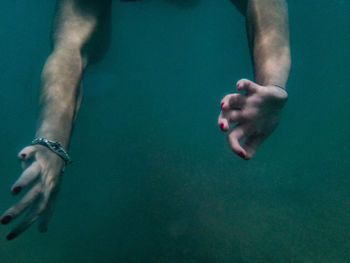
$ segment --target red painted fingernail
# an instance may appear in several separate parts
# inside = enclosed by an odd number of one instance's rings
[[[1,223],[3,224],[7,224],[12,220],[12,216],[11,215],[7,215],[1,219]]]
[[[15,238],[17,235],[18,234],[12,233],[11,233],[6,236],[7,240],[11,240]]]
[[[220,127],[223,131],[224,129],[224,124],[222,123],[221,122]]]
[[[22,189],[22,187],[21,186],[18,186],[14,187],[12,191],[14,194],[18,194]]]
[[[223,101],[220,105],[221,105],[221,109],[223,109],[224,103]]]
[[[25,152],[24,154],[23,152],[20,156],[22,157],[20,158],[25,158],[26,156]]]
[[[246,159],[246,157],[244,153],[243,152],[239,152],[238,155],[243,158]]]

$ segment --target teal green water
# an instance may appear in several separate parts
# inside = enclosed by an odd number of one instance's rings
[[[70,152],[74,163],[67,171],[48,234],[39,234],[34,225],[22,236],[12,242],[4,240],[9,227],[0,227],[0,263],[139,262],[184,263],[201,262],[266,263],[303,262],[331,263],[350,262],[350,211],[349,140],[350,126],[348,122],[350,99],[350,2],[346,0],[289,0],[293,67],[288,85],[289,98],[279,128],[259,149],[255,158],[247,162],[233,155],[216,124],[221,96],[233,90],[235,82],[242,77],[253,78],[246,38],[244,18],[229,1],[198,0],[186,7],[174,1],[147,0],[135,3],[113,2],[112,37],[108,52],[103,60],[89,68],[84,79],[85,96],[73,137]],[[1,160],[0,209],[4,210],[16,200],[8,191],[20,172],[15,154],[32,139],[34,133],[40,72],[49,50],[49,34],[54,2],[17,0],[3,2],[0,18],[1,57],[0,118],[2,122],[0,133]]]

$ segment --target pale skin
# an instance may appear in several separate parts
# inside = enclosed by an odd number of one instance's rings
[[[254,68],[255,82],[246,79],[242,79],[237,82],[236,87],[237,91],[244,91],[244,94],[236,93],[230,94],[224,97],[221,101],[221,112],[218,119],[218,124],[223,132],[228,132],[227,139],[232,150],[237,154],[244,159],[248,159],[252,158],[257,148],[272,132],[276,127],[279,121],[281,110],[286,101],[288,96],[285,89],[290,69],[290,52],[287,7],[285,1],[281,0],[255,0],[248,1],[246,14],[248,33]],[[237,124],[230,130],[229,124]]]
[[[290,58],[287,5],[284,0],[247,0],[247,7],[244,11],[247,19],[248,36],[250,43],[253,60],[255,77],[254,82],[243,78],[237,82],[237,90],[246,92],[244,94],[234,93],[226,95],[221,102],[221,110],[218,120],[218,124],[224,132],[228,132],[228,142],[233,151],[243,158],[248,159],[254,155],[256,149],[269,135],[278,124],[281,110],[287,99],[287,92],[283,89],[286,85],[290,67]],[[42,74],[42,83],[40,101],[40,114],[36,133],[36,137],[41,137],[60,142],[67,151],[70,142],[70,138],[80,105],[82,96],[82,85],[81,81],[83,73],[89,62],[93,50],[95,34],[99,31],[105,15],[111,4],[110,0],[59,0],[54,21],[53,38],[53,50],[46,62]],[[27,210],[29,211],[21,221],[11,229],[7,236],[8,241],[23,233],[34,221],[39,221],[39,231],[45,232],[52,213],[56,197],[59,190],[64,162],[60,157],[42,145],[33,145],[23,148],[18,155],[23,171],[18,180],[13,184],[11,191],[15,194],[26,191],[22,199],[3,213],[1,220],[2,224],[7,224]],[[230,130],[229,124],[237,124]]]

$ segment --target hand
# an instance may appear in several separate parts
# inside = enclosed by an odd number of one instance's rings
[[[223,132],[229,131],[229,123],[236,123],[236,126],[229,132],[227,137],[231,148],[237,154],[244,159],[251,159],[257,148],[273,131],[279,122],[281,110],[288,98],[287,92],[283,89],[272,85],[266,86],[262,86],[246,79],[242,79],[237,82],[237,91],[245,91],[245,93],[235,93],[227,95],[221,100],[221,112],[218,119],[218,124]],[[241,141],[245,139],[243,144]]]
[[[24,216],[23,220],[14,227],[7,236],[8,241],[9,240],[13,239],[24,231],[33,223],[39,219],[39,232],[47,232],[47,225],[53,211],[55,199],[57,195],[62,175],[63,161],[60,157],[44,146],[40,145],[33,145],[24,148],[19,154],[18,157],[21,162],[23,171],[21,175],[11,188],[12,194],[17,194],[26,188],[29,188],[22,199],[10,208],[1,216],[1,224],[7,224],[20,215],[29,208],[28,213]]]

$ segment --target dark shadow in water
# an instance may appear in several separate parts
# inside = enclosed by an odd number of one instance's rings
[[[200,1],[201,0],[161,0],[167,2],[176,6],[179,8],[183,9],[192,8],[196,6]],[[141,2],[152,1],[154,0],[119,0],[122,2]]]
[[[100,2],[97,6],[95,0],[74,0],[81,11],[81,12],[86,14],[93,13],[98,14],[99,25],[91,37],[83,48],[84,53],[90,54],[89,61],[92,65],[102,59],[108,50],[111,38],[111,24],[111,0],[99,0]],[[186,9],[195,7],[199,4],[201,0],[161,0],[174,5],[182,9]],[[247,0],[230,0],[236,7],[241,13],[245,15],[247,6]],[[145,0],[119,0],[124,2],[143,1],[147,1]],[[66,0],[60,0],[56,3],[64,2]],[[56,7],[56,12],[58,11],[57,8],[58,4]],[[147,0],[149,1],[154,1],[152,0]]]
[[[177,6],[178,7],[183,9],[192,8],[198,5],[200,1],[201,0],[162,0],[164,1]],[[245,14],[246,12],[247,0],[231,0],[231,1],[242,14]],[[145,0],[121,0],[119,1],[126,2],[136,2],[147,1]],[[148,0],[150,1],[152,0]]]
[[[82,11],[87,14],[92,13],[96,13],[99,21],[98,25],[96,29],[91,36],[83,48],[82,52],[88,54],[89,54],[89,64],[94,64],[100,61],[104,57],[108,50],[111,42],[112,25],[111,18],[111,0],[97,0],[100,2],[96,7],[95,0],[76,0],[82,8]]]
[[[244,15],[246,14],[247,4],[247,0],[231,0],[231,1],[236,7],[239,11],[241,13]]]
[[[180,8],[192,8],[196,6],[200,1],[201,0],[163,0],[165,1],[175,5],[179,7]]]

